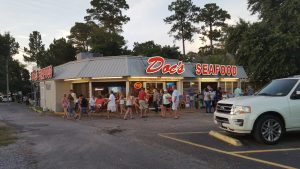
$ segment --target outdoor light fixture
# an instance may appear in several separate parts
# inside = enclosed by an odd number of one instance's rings
[[[240,79],[238,78],[222,78],[219,80],[226,81],[232,81]]]
[[[66,79],[63,81],[73,81],[82,80],[82,78],[76,78],[72,79]]]
[[[218,80],[220,78],[200,78],[200,80]]]
[[[105,89],[101,88],[95,88],[95,91],[103,91]]]
[[[91,78],[94,80],[109,79],[120,79],[124,77],[95,77],[97,78]]]

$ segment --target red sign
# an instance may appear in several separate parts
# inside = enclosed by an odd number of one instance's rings
[[[49,79],[51,79],[53,76],[53,68],[52,66],[48,66],[48,67],[43,68],[39,70],[34,70],[31,74],[31,80],[34,81]]]
[[[203,64],[197,63],[196,66],[196,74],[199,75],[219,75],[219,74],[223,76],[227,75],[228,76],[236,76],[237,74],[237,66],[229,65],[210,64]]]
[[[168,74],[174,74],[176,73],[180,75],[180,74],[184,73],[185,69],[185,64],[181,61],[180,61],[176,64],[173,65],[165,63],[165,59],[159,56],[155,56],[148,59],[148,66],[146,70],[146,73],[155,73],[161,71],[163,75],[164,74],[170,73]],[[237,74],[237,66],[231,65],[208,64],[203,64],[197,63],[195,69],[196,76],[197,75],[219,75],[219,74],[223,76],[236,76]]]
[[[171,74],[176,74],[174,73],[180,74],[184,73],[185,69],[185,66],[182,61],[180,61],[176,64],[173,65],[169,64],[165,64],[165,59],[159,56],[155,56],[148,59],[148,64],[149,64],[146,70],[146,73],[155,73],[159,71],[160,71],[164,74],[168,73]]]
[[[135,82],[134,84],[134,88],[137,89],[141,89],[143,86],[144,85],[140,82]]]

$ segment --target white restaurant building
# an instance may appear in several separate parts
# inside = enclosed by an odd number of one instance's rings
[[[107,95],[108,91],[121,92],[125,94],[132,93],[136,95],[141,87],[146,88],[150,94],[154,88],[171,90],[172,85],[176,85],[180,93],[197,92],[201,91],[209,85],[214,89],[221,87],[223,91],[231,94],[236,87],[242,87],[242,83],[247,81],[247,75],[242,66],[231,66],[217,65],[190,63],[182,63],[172,59],[166,59],[163,64],[160,62],[154,63],[149,61],[150,58],[139,56],[120,56],[94,57],[89,53],[81,53],[76,56],[77,60],[73,61],[54,67],[47,67],[44,71],[42,70],[32,73],[33,81],[39,82],[40,96],[40,106],[44,109],[51,110],[57,112],[62,111],[61,104],[61,100],[64,94],[69,94],[69,90],[73,89],[76,94],[82,94],[88,98],[99,95]],[[222,69],[233,68],[232,72],[226,75],[221,73]],[[149,73],[150,68],[152,63],[153,68],[157,68],[155,72]],[[179,72],[180,66],[184,65],[183,70]],[[160,64],[162,67],[158,69]],[[178,72],[171,72],[175,70]],[[163,71],[168,71],[163,73]]]

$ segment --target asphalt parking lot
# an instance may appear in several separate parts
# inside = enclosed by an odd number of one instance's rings
[[[233,135],[219,130],[219,132],[241,141],[243,145],[241,146],[233,146],[229,144],[209,136],[208,132],[192,132],[165,133],[158,134],[162,137],[171,141],[178,142],[182,144],[181,146],[188,147],[192,147],[200,151],[206,150],[211,152],[210,153],[218,154],[227,158],[236,158],[232,163],[241,163],[240,165],[247,168],[253,165],[262,168],[271,168],[275,167],[282,168],[300,168],[300,132],[287,133],[280,143],[276,145],[266,145],[256,142],[252,136],[248,135],[240,136],[242,135]]]
[[[96,168],[115,169],[141,169],[186,169],[253,168],[300,168],[300,132],[286,134],[279,144],[270,146],[257,143],[251,136],[233,136],[242,142],[244,146],[236,147],[216,139],[208,135],[209,130],[221,131],[217,127],[213,122],[212,115],[197,111],[190,111],[183,114],[180,119],[176,120],[170,117],[163,119],[157,114],[151,114],[149,118],[137,118],[130,120],[123,120],[116,116],[109,120],[101,116],[92,119],[84,118],[81,120],[65,120],[59,116],[55,116],[50,114],[41,115],[32,111],[26,106],[14,103],[8,105],[0,104],[0,121],[15,127],[18,132],[18,141],[14,144],[4,147],[0,147],[0,169],[15,169],[24,168],[33,169],[37,168],[48,169],[57,168],[92,169]]]

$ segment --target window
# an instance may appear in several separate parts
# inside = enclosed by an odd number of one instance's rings
[[[258,94],[260,96],[285,96],[289,94],[291,90],[295,85],[298,81],[297,79],[280,79],[278,80],[274,80],[261,90]]]
[[[81,94],[85,96],[85,97],[89,97],[89,83],[73,83],[73,89],[77,96],[77,97]]]

